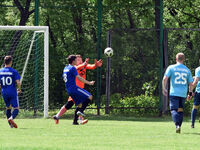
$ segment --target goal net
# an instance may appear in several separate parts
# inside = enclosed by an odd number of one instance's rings
[[[48,66],[49,68],[48,61],[48,27],[44,26],[37,27],[35,26],[0,26],[0,57],[1,55],[0,62],[3,68],[3,58],[7,55],[11,55],[13,58],[13,63],[12,68],[16,69],[21,76],[22,92],[19,96],[19,100],[20,110],[26,112],[33,112],[34,115],[37,115],[38,112],[44,112],[44,117],[48,117]],[[4,107],[1,104],[0,107]]]

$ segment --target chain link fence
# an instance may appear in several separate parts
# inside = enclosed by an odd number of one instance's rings
[[[159,96],[160,90],[159,86],[161,83],[159,75],[160,75],[160,52],[159,43],[160,39],[159,34],[159,30],[153,29],[113,29],[108,32],[107,45],[108,47],[112,47],[114,51],[113,57],[107,59],[107,65],[110,65],[110,67],[107,66],[107,78],[109,76],[111,81],[107,80],[106,96],[102,98],[102,102],[105,106],[106,112],[119,110],[123,112],[135,112],[137,108],[140,113],[142,108],[143,112],[147,112],[151,109],[159,113],[159,108],[165,113],[169,111],[169,97],[163,97],[161,102],[162,106],[159,105]],[[199,29],[164,29],[163,46],[163,53],[164,57],[163,62],[163,75],[168,65],[176,63],[175,57],[178,52],[183,52],[186,57],[185,65],[190,68],[193,75],[195,69],[199,64],[200,48],[198,43],[200,38]],[[186,102],[186,112],[191,112],[191,102]],[[108,75],[109,71],[110,75]]]

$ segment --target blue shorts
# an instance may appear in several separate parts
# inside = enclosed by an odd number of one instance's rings
[[[200,105],[200,93],[195,92],[193,103],[193,105],[197,106]]]
[[[75,103],[75,105],[78,105],[82,103],[90,97],[91,95],[89,92],[84,89],[77,87],[72,90],[68,91],[68,93],[72,98]]]
[[[170,110],[178,110],[178,108],[184,108],[185,98],[176,96],[170,96]]]
[[[10,105],[14,108],[19,107],[19,103],[18,96],[17,95],[13,96],[15,95],[7,95],[3,94],[2,96],[3,96],[4,101],[6,105],[6,107],[10,107]]]

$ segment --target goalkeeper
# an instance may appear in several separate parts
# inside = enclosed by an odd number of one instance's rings
[[[77,65],[75,66],[79,75],[85,79],[86,79],[86,70],[89,69],[87,70],[92,70],[98,67],[100,67],[102,66],[102,62],[101,58],[98,62],[95,58],[95,63],[93,64],[88,64],[89,59],[87,58],[86,57],[84,64],[81,56],[82,55],[76,55],[77,59]],[[74,105],[74,102],[70,95],[70,98],[69,96],[68,101],[60,110],[57,114],[58,115],[53,116],[53,120],[54,119],[56,124],[60,123],[59,122],[59,118],[68,110]],[[74,119],[73,123],[74,125],[78,125],[78,117],[77,112],[79,111],[75,110]],[[76,78],[76,85],[81,88],[84,88],[84,83],[80,81]],[[83,114],[79,116],[80,124],[84,124],[87,123],[88,119],[84,120],[83,116],[82,116]],[[88,100],[83,104],[82,108],[83,107],[82,109],[84,110],[87,106],[90,101]]]

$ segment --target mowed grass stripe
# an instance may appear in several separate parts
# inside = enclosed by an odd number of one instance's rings
[[[92,118],[94,120],[89,120],[88,124],[76,126],[72,125],[72,120],[61,119],[58,125],[54,124],[54,121],[50,119],[16,119],[16,123],[18,124],[19,129],[10,129],[7,123],[7,119],[0,119],[0,150],[23,150],[27,149],[32,150],[76,150],[74,149],[83,150],[133,150],[137,149],[141,150],[145,149],[152,150],[156,149],[163,150],[168,149],[173,150],[182,149],[180,150],[189,149],[199,149],[198,146],[200,135],[200,125],[197,121],[196,128],[192,129],[190,127],[190,122],[188,121],[184,122],[182,128],[182,134],[175,134],[175,126],[170,119],[166,120],[165,119],[153,118],[148,119],[142,118],[131,119],[131,118],[122,117],[115,120],[106,120],[101,119],[96,120]]]

